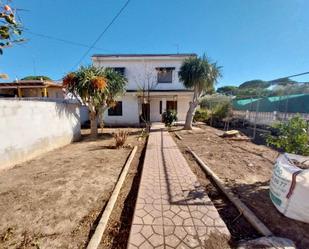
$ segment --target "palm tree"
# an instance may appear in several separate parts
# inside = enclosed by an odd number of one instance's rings
[[[184,60],[181,66],[180,70],[178,74],[180,79],[183,83],[185,87],[194,91],[193,98],[189,105],[189,108],[187,113],[186,118],[184,129],[191,130],[192,128],[192,122],[195,111],[199,103],[199,100],[202,95],[209,92],[212,92],[214,88],[214,84],[216,83],[218,78],[221,77],[221,68],[215,63],[211,63],[207,57],[204,55],[201,57],[191,57]]]
[[[98,123],[98,119],[103,122],[102,114],[109,108],[115,106],[116,102],[116,98],[120,95],[124,93],[127,80],[126,78],[117,72],[112,69],[104,68],[99,68],[92,66],[82,67],[75,72],[71,72],[64,77],[63,82],[64,87],[70,92],[81,99],[83,104],[86,105],[89,111],[91,131],[91,136],[96,137],[98,132],[97,129]]]

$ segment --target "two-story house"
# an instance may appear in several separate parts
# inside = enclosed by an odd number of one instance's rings
[[[114,108],[110,108],[104,115],[104,122],[109,125],[138,125],[145,121],[156,122],[161,121],[161,114],[168,109],[173,109],[177,111],[178,115],[178,121],[184,121],[186,116],[190,101],[192,100],[193,92],[183,86],[178,77],[178,72],[184,59],[193,56],[197,54],[107,54],[97,54],[92,56],[93,66],[112,68],[125,76],[128,80],[125,94],[119,98],[117,104]]]

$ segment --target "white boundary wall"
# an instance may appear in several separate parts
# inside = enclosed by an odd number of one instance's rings
[[[43,153],[65,145],[80,138],[80,113],[78,105],[66,103],[63,101],[52,101],[9,99],[0,99],[0,170],[11,167],[18,163],[28,160]]]

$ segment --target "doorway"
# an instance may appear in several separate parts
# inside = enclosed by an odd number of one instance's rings
[[[143,103],[142,105],[142,109],[141,122],[149,122],[150,120],[150,104],[148,103]]]

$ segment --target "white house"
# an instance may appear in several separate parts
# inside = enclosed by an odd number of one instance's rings
[[[153,122],[161,121],[161,114],[168,109],[175,109],[178,114],[178,121],[184,121],[189,105],[189,101],[192,101],[193,92],[185,88],[178,78],[178,71],[184,59],[197,54],[105,54],[97,54],[92,56],[93,66],[112,68],[123,74],[128,80],[126,92],[119,100],[115,108],[110,108],[104,115],[104,123],[110,125],[138,125],[145,120]]]

